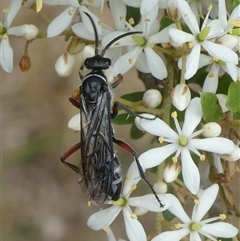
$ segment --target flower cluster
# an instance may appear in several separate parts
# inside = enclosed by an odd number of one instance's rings
[[[89,95],[100,95],[97,115],[92,103],[81,105],[85,97],[79,92],[70,99],[73,105],[82,108],[81,112],[71,118],[67,126],[75,131],[91,130],[92,136],[84,142],[89,156],[86,158],[91,170],[84,170],[79,182],[84,180],[89,192],[94,192],[93,199],[102,191],[106,197],[108,208],[100,210],[89,217],[87,224],[93,230],[105,230],[109,241],[116,241],[110,226],[122,211],[127,238],[131,241],[178,241],[188,235],[190,241],[201,241],[203,236],[215,241],[219,238],[234,238],[239,232],[222,213],[219,217],[203,218],[217,199],[219,187],[227,184],[234,178],[237,162],[240,157],[240,70],[239,65],[240,37],[240,4],[236,1],[219,0],[217,1],[167,0],[37,0],[10,0],[9,6],[3,9],[5,20],[0,23],[0,65],[5,72],[11,73],[15,65],[13,50],[9,42],[14,36],[27,39],[24,55],[20,61],[20,67],[24,72],[31,67],[31,59],[28,53],[28,44],[36,39],[63,36],[69,44],[56,61],[55,68],[58,75],[63,77],[70,76],[76,64],[80,66],[80,78],[84,78],[91,70],[86,60],[95,55],[108,58],[112,65],[107,68],[94,65],[101,73],[101,79],[107,82],[108,88],[100,91],[95,89]],[[151,134],[156,139],[154,149],[147,146],[148,150],[141,153],[138,160],[134,151],[125,143],[124,147],[133,154],[134,160],[125,176],[118,177],[120,167],[107,169],[110,164],[106,161],[104,170],[97,167],[103,164],[92,164],[92,156],[101,156],[111,155],[113,166],[117,163],[115,153],[108,153],[112,148],[112,142],[123,145],[115,136],[109,119],[116,116],[115,109],[112,114],[110,109],[111,95],[110,89],[120,85],[121,79],[120,74],[124,74],[134,67],[148,90],[115,98],[119,106],[135,118],[116,118],[116,123],[132,125],[132,137],[137,140],[146,134]],[[15,17],[22,8],[35,9],[37,14],[43,13],[45,8],[60,5],[66,8],[48,24],[46,32],[40,34],[37,27],[31,24],[12,26]],[[138,217],[149,211],[159,213],[171,213],[182,222],[175,225],[163,215],[156,220],[155,230],[148,236]],[[223,210],[231,209],[232,213],[237,214],[234,198],[229,192],[226,199],[223,187],[221,194]],[[152,193],[135,197],[131,196],[142,177],[151,189]],[[110,186],[119,186],[125,180],[120,195],[117,201],[109,193]],[[79,148],[79,142],[61,160],[78,173],[82,170],[64,160]],[[157,182],[152,186],[145,178],[146,169],[151,169],[156,175]],[[194,199],[192,217],[188,216],[181,205]],[[103,22],[103,16],[108,9],[112,20],[111,24]],[[209,179],[199,171],[199,167],[204,160]],[[106,149],[90,153],[94,148],[98,148],[99,141],[105,143]],[[108,174],[111,181],[106,188],[103,184]],[[172,230],[157,233],[164,225]],[[80,63],[76,63],[76,55],[80,55]],[[99,123],[96,118],[107,117]],[[97,183],[98,175],[104,177]],[[131,80],[126,80],[127,84],[131,85]],[[109,115],[102,114],[104,109]],[[95,174],[95,166],[99,173]],[[119,79],[114,82],[114,76]]]

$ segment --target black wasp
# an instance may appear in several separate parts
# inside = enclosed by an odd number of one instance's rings
[[[61,161],[77,173],[80,177],[78,181],[82,188],[90,197],[90,201],[95,204],[102,205],[108,200],[119,200],[122,186],[122,174],[120,165],[113,146],[114,143],[129,151],[135,158],[141,178],[147,183],[155,195],[161,207],[163,206],[151,185],[147,180],[142,169],[135,151],[126,143],[116,138],[111,123],[111,119],[117,115],[119,104],[126,110],[128,109],[117,102],[112,106],[112,97],[110,89],[117,87],[122,82],[122,76],[119,74],[117,81],[110,86],[108,85],[108,81],[103,71],[107,69],[111,66],[111,59],[104,57],[106,50],[118,40],[130,35],[143,33],[138,31],[125,33],[115,38],[107,44],[100,54],[98,52],[98,36],[96,27],[90,15],[86,13],[90,20],[93,26],[95,37],[95,56],[86,59],[84,65],[90,72],[83,77],[82,84],[79,88],[79,99],[71,98],[69,100],[73,105],[80,109],[81,123],[81,141],[73,146],[61,156]],[[80,168],[64,160],[79,149],[81,150],[81,161]]]

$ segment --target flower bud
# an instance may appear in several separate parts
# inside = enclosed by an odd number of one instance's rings
[[[154,182],[153,187],[154,191],[158,194],[162,194],[167,193],[167,186],[165,182],[163,182],[160,181],[155,183]]]
[[[227,96],[223,94],[218,94],[216,95],[218,99],[218,101],[222,109],[223,114],[224,113],[228,111],[229,110],[226,106]]]
[[[134,214],[138,215],[136,216],[141,216],[147,213],[148,211],[149,210],[140,207],[136,207],[134,211]]]
[[[164,170],[163,175],[165,182],[170,183],[176,180],[178,176],[178,175],[180,172],[180,167],[177,161],[176,163],[172,162],[171,162]]]
[[[13,35],[23,37],[27,40],[33,40],[38,35],[39,31],[37,27],[31,24],[30,25],[26,24],[24,24],[24,25],[16,27],[12,27],[8,29],[7,33],[9,34],[7,35]]]
[[[72,73],[74,66],[75,60],[75,56],[72,55],[67,52],[66,52],[58,58],[55,64],[55,69],[59,76],[63,77],[67,77],[68,76]]]
[[[86,58],[93,57],[95,54],[95,50],[92,46],[88,45],[85,47],[84,48],[82,52],[82,57],[84,61]]]
[[[178,0],[169,0],[166,2],[167,6],[167,12],[170,18],[174,20],[180,20],[181,16],[181,15],[178,8]]]
[[[236,161],[240,159],[240,150],[239,146],[235,145],[235,149],[233,151],[226,154],[218,154],[221,158],[227,161]]]
[[[221,127],[218,123],[214,122],[210,122],[206,124],[205,124],[203,128],[204,132],[202,133],[204,137],[216,137],[220,135],[221,131]]]
[[[75,38],[73,38],[67,48],[67,52],[71,54],[77,54],[81,52],[82,50],[83,52],[83,50],[86,45],[86,44],[82,42],[83,41]]]
[[[175,107],[179,110],[182,111],[189,105],[191,98],[191,93],[189,87],[185,84],[178,84],[173,90],[171,94],[172,98],[172,102]]]
[[[30,69],[31,65],[31,60],[29,56],[24,54],[21,59],[19,63],[20,70],[21,69],[24,73],[24,71],[28,71]]]
[[[81,130],[80,121],[80,113],[79,113],[75,115],[69,120],[68,124],[68,128],[73,129],[71,130],[79,131]]]
[[[146,91],[143,96],[143,100],[149,108],[155,108],[160,104],[162,100],[162,96],[160,92],[158,90],[154,89],[150,89]]]

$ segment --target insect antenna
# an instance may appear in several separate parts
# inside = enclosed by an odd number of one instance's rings
[[[120,39],[121,39],[127,36],[136,34],[140,34],[143,32],[139,31],[131,31],[133,32],[128,32],[120,35],[111,40],[105,47],[102,51],[101,54],[101,56],[104,56],[108,48],[112,46],[114,43]]]
[[[98,45],[99,41],[98,38],[98,34],[96,26],[91,16],[86,12],[84,12],[88,17],[90,20],[92,24],[94,32],[95,38],[95,55],[98,55]]]

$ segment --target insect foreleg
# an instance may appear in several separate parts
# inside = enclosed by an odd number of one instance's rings
[[[61,162],[73,170],[77,173],[79,173],[79,167],[76,166],[70,163],[65,161],[68,157],[77,151],[81,148],[81,142],[80,142],[76,144],[66,151],[60,158]]]
[[[112,89],[116,88],[117,87],[121,84],[123,80],[123,76],[120,74],[118,74],[118,79],[109,87]]]
[[[146,178],[144,172],[140,163],[137,155],[134,149],[129,145],[125,142],[116,138],[113,135],[113,142],[115,143],[126,150],[132,154],[135,160],[138,167],[139,172],[140,176],[149,187],[150,188],[152,192],[155,196],[160,205],[160,207],[164,207],[164,206],[161,202],[157,194],[153,188],[153,187]]]

